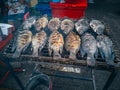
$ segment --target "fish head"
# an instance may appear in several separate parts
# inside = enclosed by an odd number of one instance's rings
[[[34,23],[35,30],[39,31],[41,28],[41,26],[39,22],[37,20],[35,24]]]
[[[60,24],[61,22],[59,18],[53,18],[49,21],[48,26],[48,27],[51,31],[58,30],[60,26]]]
[[[94,31],[95,32],[98,34],[102,34],[105,28],[104,24],[100,21],[98,20],[93,20],[90,22],[90,26]]]
[[[89,25],[87,20],[85,19],[80,19],[80,21],[79,19],[77,23],[75,23],[75,25],[76,31],[81,35],[89,29]]]
[[[62,21],[61,24],[61,28],[65,34],[67,34],[74,29],[74,24],[72,20],[66,19]]]

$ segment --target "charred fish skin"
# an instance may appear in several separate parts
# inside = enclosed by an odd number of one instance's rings
[[[51,29],[49,30],[53,32],[54,31],[59,29],[60,28],[61,20],[59,18],[55,17],[56,18],[53,18],[49,21],[48,26],[48,28]]]
[[[26,50],[26,49],[29,45],[31,43],[31,39],[32,35],[31,31],[24,31],[24,33],[20,35],[19,34],[16,42],[17,46],[16,44],[16,49],[13,55],[13,58],[18,58],[20,56],[21,52]]]
[[[47,41],[47,35],[45,31],[43,30],[41,31],[32,37],[32,45],[33,51],[32,56],[34,57],[38,57],[38,53],[40,52],[41,52],[41,51],[44,47]],[[39,51],[39,52],[38,52],[38,51]]]
[[[65,34],[67,34],[74,29],[74,22],[72,20],[68,19],[64,19],[61,23],[61,28]]]
[[[40,30],[45,28],[48,24],[48,20],[47,16],[44,16],[40,18],[35,22],[34,27],[35,25],[35,30],[40,31]]]
[[[53,53],[53,59],[57,59],[61,58],[61,55],[63,50],[64,40],[62,34],[61,34],[57,31],[53,31],[49,38],[48,43],[49,43],[48,47],[49,55],[52,56],[52,51]]]
[[[85,33],[81,38],[81,53],[82,57],[86,56],[84,55],[87,54],[87,65],[90,66],[95,66],[95,58],[97,58],[98,52],[97,46],[97,42],[95,38],[89,33]]]
[[[75,34],[73,31],[69,33],[66,38],[65,42],[65,46],[66,50],[70,52],[69,58],[73,60],[74,60],[78,59],[76,58],[76,54],[77,54],[80,48],[81,40],[79,36],[80,35]]]
[[[98,35],[103,34],[105,27],[105,26],[101,21],[97,20],[91,20],[90,22],[90,26],[94,31],[94,33],[95,31]]]
[[[89,24],[87,19],[83,19],[83,18],[79,20],[75,23],[75,28],[77,32],[81,35],[86,32],[89,28]]]
[[[23,25],[23,29],[30,29],[32,25],[34,25],[36,21],[36,17],[34,16],[33,16],[29,18],[24,21],[22,27]]]
[[[98,48],[102,58],[105,59],[107,64],[111,66],[114,66],[114,62],[115,56],[113,50],[113,44],[111,39],[107,36],[102,34],[103,35],[98,35],[97,38],[98,44]]]

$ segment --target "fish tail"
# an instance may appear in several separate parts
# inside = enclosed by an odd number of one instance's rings
[[[33,56],[34,57],[38,57],[38,49],[33,49],[32,57]]]
[[[70,52],[69,58],[73,60],[76,60],[76,54],[72,52]]]
[[[95,66],[95,60],[94,55],[87,55],[87,65],[90,66]]]
[[[53,55],[53,59],[57,59],[62,57],[61,56],[58,51],[54,51]]]
[[[20,55],[22,50],[16,50],[13,55],[12,57],[14,58],[18,58]]]
[[[105,58],[107,64],[113,66],[114,66],[114,54],[111,50],[110,48],[108,53],[106,53]]]

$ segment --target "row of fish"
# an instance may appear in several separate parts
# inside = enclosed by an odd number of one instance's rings
[[[20,53],[21,53],[22,49],[26,48],[30,43],[31,42],[32,42],[33,54],[34,57],[38,56],[38,51],[41,52],[41,51],[47,42],[48,40],[48,48],[49,54],[51,57],[53,52],[53,58],[56,59],[61,58],[61,55],[63,51],[63,47],[70,53],[69,58],[75,60],[73,59],[77,59],[76,56],[76,55],[80,49],[81,55],[83,58],[86,54],[87,56],[87,64],[91,66],[93,66],[95,65],[95,61],[98,56],[98,52],[100,52],[102,58],[106,60],[107,64],[112,65],[114,65],[114,55],[113,51],[112,42],[110,38],[103,33],[103,32],[105,28],[104,24],[98,20],[94,20],[90,21],[90,24],[87,19],[82,19],[78,20],[75,24],[75,28],[78,33],[73,32],[74,27],[74,23],[73,21],[69,19],[65,19],[61,22],[59,18],[52,18],[48,23],[48,20],[46,16],[41,17],[43,18],[38,19],[35,23],[37,29],[35,29],[39,32],[32,36],[33,35],[27,32],[31,32],[28,30],[24,31],[20,34],[18,36],[17,43],[17,47],[13,57],[19,57]],[[47,35],[44,29],[48,24],[48,27],[52,32],[49,37]],[[60,26],[62,30],[66,35],[65,42],[63,36],[58,30]],[[32,23],[34,23],[33,21]]]

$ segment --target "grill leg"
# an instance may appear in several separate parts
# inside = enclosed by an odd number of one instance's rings
[[[6,64],[8,70],[10,70],[10,73],[14,78],[21,89],[22,90],[24,90],[24,87],[22,83],[15,73],[12,66],[10,64],[8,59],[6,59],[2,61]]]
[[[96,86],[95,77],[94,69],[92,69],[92,81],[94,90],[96,90]]]
[[[108,90],[109,87],[113,81],[116,76],[118,72],[118,70],[113,69],[105,85],[103,88],[103,90]]]

